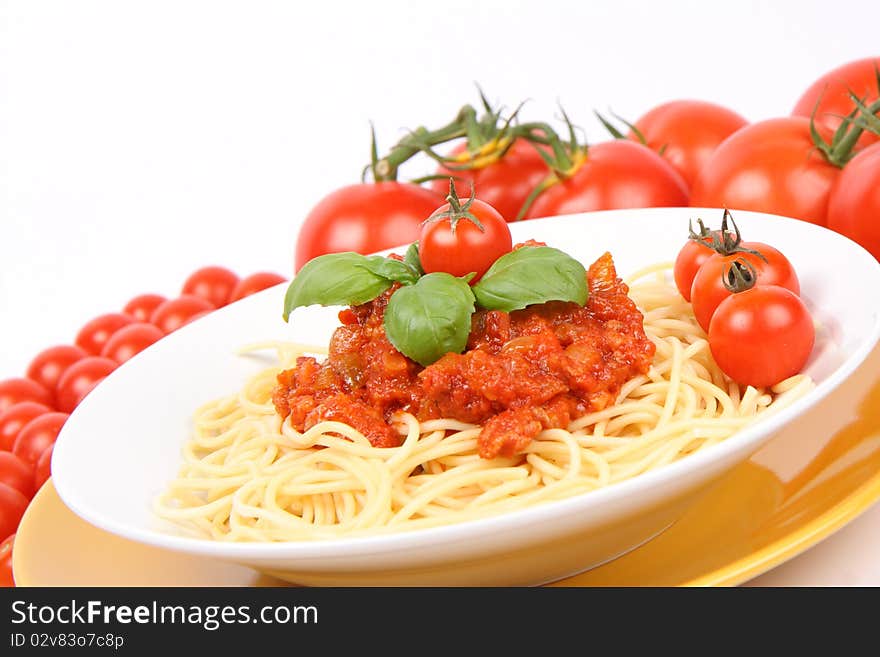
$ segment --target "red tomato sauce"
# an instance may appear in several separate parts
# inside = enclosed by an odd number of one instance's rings
[[[478,441],[481,458],[519,455],[544,428],[565,428],[572,420],[612,404],[623,382],[648,371],[656,348],[644,332],[642,315],[628,296],[627,286],[618,278],[610,254],[604,254],[588,269],[589,299],[585,306],[564,302],[551,302],[512,312],[478,310],[473,316],[467,351],[461,354],[450,353],[424,368],[397,351],[388,340],[383,329],[383,315],[393,289],[372,301],[340,312],[341,325],[331,339],[328,356],[322,363],[311,357],[298,357],[295,367],[281,372],[272,398],[277,411],[301,432],[324,420],[341,421],[359,430],[377,447],[399,446],[402,437],[390,425],[393,414],[405,410],[421,420],[448,418],[483,425]]]

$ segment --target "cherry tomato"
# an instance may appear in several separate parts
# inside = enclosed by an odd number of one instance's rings
[[[0,451],[0,482],[17,490],[30,500],[35,491],[34,486],[34,469],[32,465],[27,463],[11,452],[7,451]]]
[[[524,218],[532,218],[599,210],[664,206],[686,206],[688,202],[687,186],[679,173],[658,154],[645,146],[624,139],[600,143],[590,147],[585,161],[568,179],[550,186],[539,195],[526,213]]]
[[[157,307],[167,300],[163,295],[149,293],[137,296],[131,299],[125,306],[122,312],[139,322],[147,322],[154,311]]]
[[[53,412],[41,416],[28,423],[19,434],[13,447],[13,453],[27,463],[32,465],[36,464],[43,452],[55,442],[61,429],[69,416],[65,413]]]
[[[645,140],[647,146],[656,151],[663,149],[662,155],[681,175],[688,186],[692,186],[698,174],[720,143],[749,122],[735,112],[717,104],[695,100],[677,100],[662,104],[650,110],[633,124]],[[626,138],[640,142],[639,136],[632,130]]]
[[[68,369],[61,378],[56,391],[57,405],[58,410],[67,413],[72,412],[89,392],[102,380],[118,366],[117,362],[108,358],[97,356],[91,356],[77,362]]]
[[[750,289],[732,295],[719,304],[708,330],[710,348],[716,363],[728,376],[739,384],[760,387],[772,386],[800,372],[806,364],[814,345],[815,331],[811,316],[803,301],[789,289],[773,285],[757,285]]]
[[[530,193],[552,172],[535,147],[527,141],[521,139],[515,141],[500,158],[484,157],[468,157],[467,143],[459,143],[448,156],[461,159],[461,164],[486,162],[483,166],[470,169],[456,169],[441,165],[436,173],[445,177],[432,180],[431,187],[438,195],[445,197],[449,190],[449,177],[455,177],[456,194],[461,198],[468,198],[474,188],[477,198],[491,205],[508,221],[514,221]]]
[[[0,535],[9,536],[16,532],[21,519],[28,505],[29,501],[21,492],[5,484],[0,483]]]
[[[874,144],[857,154],[843,169],[831,192],[828,209],[828,227],[844,235],[857,242],[880,260],[880,144]]]
[[[192,273],[185,282],[182,289],[182,295],[192,295],[203,298],[215,308],[223,307],[227,304],[231,294],[240,279],[236,274],[227,268],[216,266],[206,266]]]
[[[705,207],[726,207],[732,209],[751,210],[793,217],[821,225],[825,224],[830,190],[839,172],[816,148],[810,133],[809,120],[799,117],[772,119],[749,125],[736,132],[718,147],[703,168],[692,190],[691,205]]]
[[[54,391],[60,377],[69,366],[88,355],[82,348],[74,345],[58,345],[47,349],[39,353],[30,363],[26,373],[28,378],[41,384],[48,390]]]
[[[54,448],[54,443],[43,450],[34,467],[33,472],[33,486],[35,492],[39,490],[51,476],[51,461]]]
[[[6,538],[0,546],[0,587],[11,587],[15,586],[13,577],[12,560],[13,546],[15,538],[15,533]]]
[[[155,325],[166,334],[173,332],[188,322],[194,315],[215,309],[211,303],[200,297],[192,295],[183,295],[174,299],[169,299],[158,307],[150,317],[150,322]]]
[[[775,248],[759,242],[742,242],[742,248],[758,251],[766,258],[766,262],[755,255],[748,253],[736,253],[729,255],[714,254],[702,264],[694,279],[691,292],[691,301],[696,319],[704,330],[708,330],[713,315],[721,302],[732,294],[724,285],[724,275],[726,270],[735,259],[744,259],[754,266],[757,274],[757,286],[782,286],[796,295],[800,293],[799,280],[793,267],[787,258]]]
[[[115,361],[120,364],[125,362],[163,337],[163,332],[155,325],[145,322],[136,322],[120,329],[109,339],[102,349],[101,356]]]
[[[109,313],[92,319],[80,329],[75,341],[77,345],[89,353],[96,356],[100,354],[104,345],[116,331],[134,321],[132,317],[119,313]]]
[[[0,381],[0,414],[15,404],[26,401],[32,401],[52,407],[53,403],[53,397],[50,391],[40,384],[30,379],[22,378],[13,378]]]
[[[822,124],[831,130],[835,130],[840,124],[843,116],[847,116],[854,108],[853,102],[849,95],[850,90],[861,99],[867,99],[869,104],[880,96],[875,70],[880,67],[880,57],[874,57],[849,62],[823,75],[808,88],[797,102],[792,112],[792,116],[811,117],[815,110],[815,121]],[[859,147],[864,147],[879,140],[880,136],[865,132],[859,139]]]
[[[241,299],[255,293],[287,281],[288,280],[278,274],[270,272],[258,272],[240,280],[232,292],[229,299],[230,303]]]
[[[438,206],[438,196],[429,190],[410,183],[382,182],[351,185],[337,190],[325,197],[310,211],[299,232],[296,245],[295,267],[297,271],[312,258],[328,253],[350,251],[366,254],[418,240],[421,223]]]
[[[31,420],[46,413],[52,412],[53,409],[46,405],[35,402],[25,401],[12,406],[0,414],[0,450],[11,450],[17,436],[23,427]]]
[[[686,301],[690,301],[693,281],[700,268],[716,251],[711,247],[712,241],[711,235],[699,240],[689,239],[679,252],[674,263],[673,272],[674,280],[679,291]]]
[[[461,205],[456,196],[453,201],[438,208],[424,224],[419,235],[420,260],[425,273],[445,272],[458,276],[476,273],[470,284],[475,283],[499,257],[512,250],[512,237],[504,217],[490,205],[477,199],[469,200]],[[467,212],[478,220],[482,228],[475,221],[463,215]]]

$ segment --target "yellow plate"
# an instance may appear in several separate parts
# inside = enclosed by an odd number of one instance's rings
[[[720,479],[675,525],[647,544],[610,563],[555,584],[564,586],[697,585],[736,585],[754,577],[796,555],[852,520],[880,497],[880,351],[878,347],[852,377],[811,412],[809,422],[796,422],[749,460]],[[65,507],[49,481],[34,498],[18,530],[13,558],[16,583],[26,586],[176,586],[272,586],[284,583],[246,568],[158,549],[119,538],[89,525]]]

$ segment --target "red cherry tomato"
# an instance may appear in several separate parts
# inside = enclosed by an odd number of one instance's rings
[[[468,217],[456,218],[454,226],[449,216],[442,217],[442,213],[454,212],[449,204],[442,205],[423,225],[419,239],[420,260],[425,273],[446,272],[455,276],[462,276],[472,273],[476,274],[470,284],[475,283],[499,257],[512,250],[512,237],[504,217],[487,203],[476,199],[459,207],[462,212],[468,212],[479,220],[482,229]],[[455,212],[455,217],[461,216]]]
[[[21,519],[28,505],[29,501],[21,492],[5,484],[0,483],[0,535],[9,536],[16,532]]]
[[[0,587],[15,587],[14,581],[12,563],[13,546],[15,538],[15,533],[6,538],[0,546]]]
[[[454,177],[457,195],[461,198],[468,198],[474,188],[477,198],[491,205],[508,221],[514,221],[530,193],[552,172],[536,148],[526,140],[516,140],[506,152],[498,159],[475,156],[468,156],[467,143],[461,143],[452,150],[449,156],[459,158],[462,164],[471,164],[486,161],[484,166],[468,169],[456,169],[441,165],[436,173],[444,177],[433,180],[430,187],[443,198],[449,193],[449,177]]]
[[[729,255],[714,254],[704,262],[694,278],[691,293],[691,301],[697,321],[704,330],[708,330],[713,315],[721,302],[732,294],[724,285],[724,276],[726,270],[735,259],[744,259],[756,268],[757,286],[782,286],[796,295],[800,293],[799,280],[793,267],[787,258],[778,250],[765,244],[757,242],[743,242],[741,247],[759,252],[766,258],[766,262],[755,255],[748,253],[736,253]]]
[[[811,316],[802,300],[789,289],[773,285],[758,285],[750,289],[733,294],[720,304],[712,318],[708,333],[710,348],[716,363],[728,376],[739,384],[760,387],[772,386],[800,372],[806,364],[814,344],[815,332]]]
[[[36,402],[25,401],[17,404],[0,413],[0,450],[11,450],[17,436],[23,427],[33,419],[46,413],[52,412],[53,408]]]
[[[158,327],[152,324],[144,322],[136,322],[122,328],[113,335],[104,346],[101,353],[102,357],[111,359],[121,364],[128,360],[163,337],[164,335]]]
[[[41,454],[34,467],[33,474],[33,486],[35,492],[39,490],[51,476],[51,460],[54,449],[54,443],[48,446]]]
[[[62,412],[71,413],[87,394],[102,380],[118,366],[117,362],[108,358],[97,356],[91,356],[77,362],[68,369],[61,378],[56,391],[57,407]]]
[[[207,311],[213,310],[214,306],[204,299],[193,295],[183,295],[174,299],[170,299],[159,306],[151,316],[150,321],[166,334],[173,332],[185,324],[195,315]]]
[[[131,299],[125,306],[122,312],[139,322],[148,322],[150,317],[157,307],[167,300],[165,296],[149,293],[137,296]]]
[[[231,293],[229,301],[230,303],[241,299],[255,293],[287,281],[288,280],[278,274],[270,272],[259,272],[241,279]]]
[[[55,442],[61,429],[69,416],[65,413],[53,412],[41,416],[28,423],[19,434],[13,447],[13,453],[27,463],[32,465],[36,464],[43,452]]]
[[[539,195],[526,213],[524,218],[531,218],[609,209],[667,206],[686,206],[688,202],[687,185],[678,172],[658,154],[645,146],[624,139],[600,143],[590,147],[585,162],[568,179],[550,186]]]
[[[440,199],[431,191],[413,184],[392,182],[353,184],[334,191],[324,198],[310,211],[300,229],[296,245],[295,267],[297,271],[311,259],[327,253],[351,251],[365,254],[409,243],[417,239],[422,223],[436,208]]]
[[[26,462],[11,452],[7,451],[0,451],[0,482],[17,490],[30,500],[35,491],[34,486],[34,469],[32,465]]]
[[[223,267],[215,266],[207,266],[196,271],[188,277],[183,286],[182,295],[191,295],[203,298],[215,308],[221,307],[227,304],[231,294],[240,279],[234,272]]]
[[[47,390],[54,391],[60,377],[69,366],[88,355],[83,349],[74,345],[58,345],[47,349],[39,353],[31,362],[27,370],[27,377],[32,380],[44,386]]]
[[[690,238],[679,252],[675,261],[673,270],[674,280],[680,293],[687,301],[691,301],[691,291],[694,279],[701,266],[712,256],[717,252],[710,246],[712,242],[711,237],[707,237],[699,241]]]
[[[656,151],[663,149],[662,155],[681,175],[688,186],[692,186],[698,174],[720,143],[748,123],[742,116],[720,105],[696,100],[677,100],[662,104],[650,110],[635,122],[635,126],[645,140],[647,146]],[[639,136],[631,131],[626,138],[640,142]]]
[[[26,401],[33,401],[51,407],[54,402],[53,397],[50,391],[40,384],[30,379],[22,378],[13,378],[0,381],[0,414],[15,404]]]
[[[853,103],[849,95],[850,91],[861,99],[868,99],[868,104],[880,96],[875,70],[880,67],[880,57],[870,57],[845,64],[823,75],[808,88],[797,102],[792,112],[792,116],[811,117],[815,110],[815,121],[825,126],[830,130],[835,130],[840,124],[843,116],[847,116],[853,109]],[[858,142],[859,147],[865,147],[879,140],[880,136],[864,132]]]
[[[758,211],[792,217],[821,225],[825,225],[830,190],[839,173],[839,169],[828,161],[816,148],[810,133],[809,119],[797,117],[772,119],[749,125],[734,133],[718,147],[703,168],[693,187],[690,201],[692,206],[715,207]]]
[[[77,345],[89,353],[96,356],[100,354],[104,345],[116,331],[134,321],[132,317],[119,313],[109,313],[95,318],[84,325],[78,333],[75,341]]]
[[[844,235],[857,242],[880,260],[880,144],[874,144],[857,154],[843,169],[831,192],[828,209],[828,227]]]

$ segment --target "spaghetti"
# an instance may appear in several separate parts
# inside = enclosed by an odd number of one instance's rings
[[[612,406],[575,419],[566,429],[546,429],[516,457],[479,458],[477,438],[482,428],[449,419],[422,421],[402,412],[394,418],[394,427],[404,438],[398,447],[374,447],[362,433],[341,422],[323,421],[300,434],[278,416],[271,400],[276,375],[309,349],[298,345],[276,344],[281,366],[264,370],[251,379],[238,394],[205,405],[195,413],[193,437],[184,445],[181,473],[155,502],[156,515],[220,541],[288,541],[339,538],[401,531],[467,521],[585,493],[635,476],[721,442],[757,418],[791,403],[813,387],[810,377],[799,374],[767,390],[741,387],[726,377],[713,361],[705,334],[695,320],[690,306],[669,282],[668,263],[640,270],[630,281],[630,295],[644,314],[644,331],[657,347],[651,369],[624,384]]]

